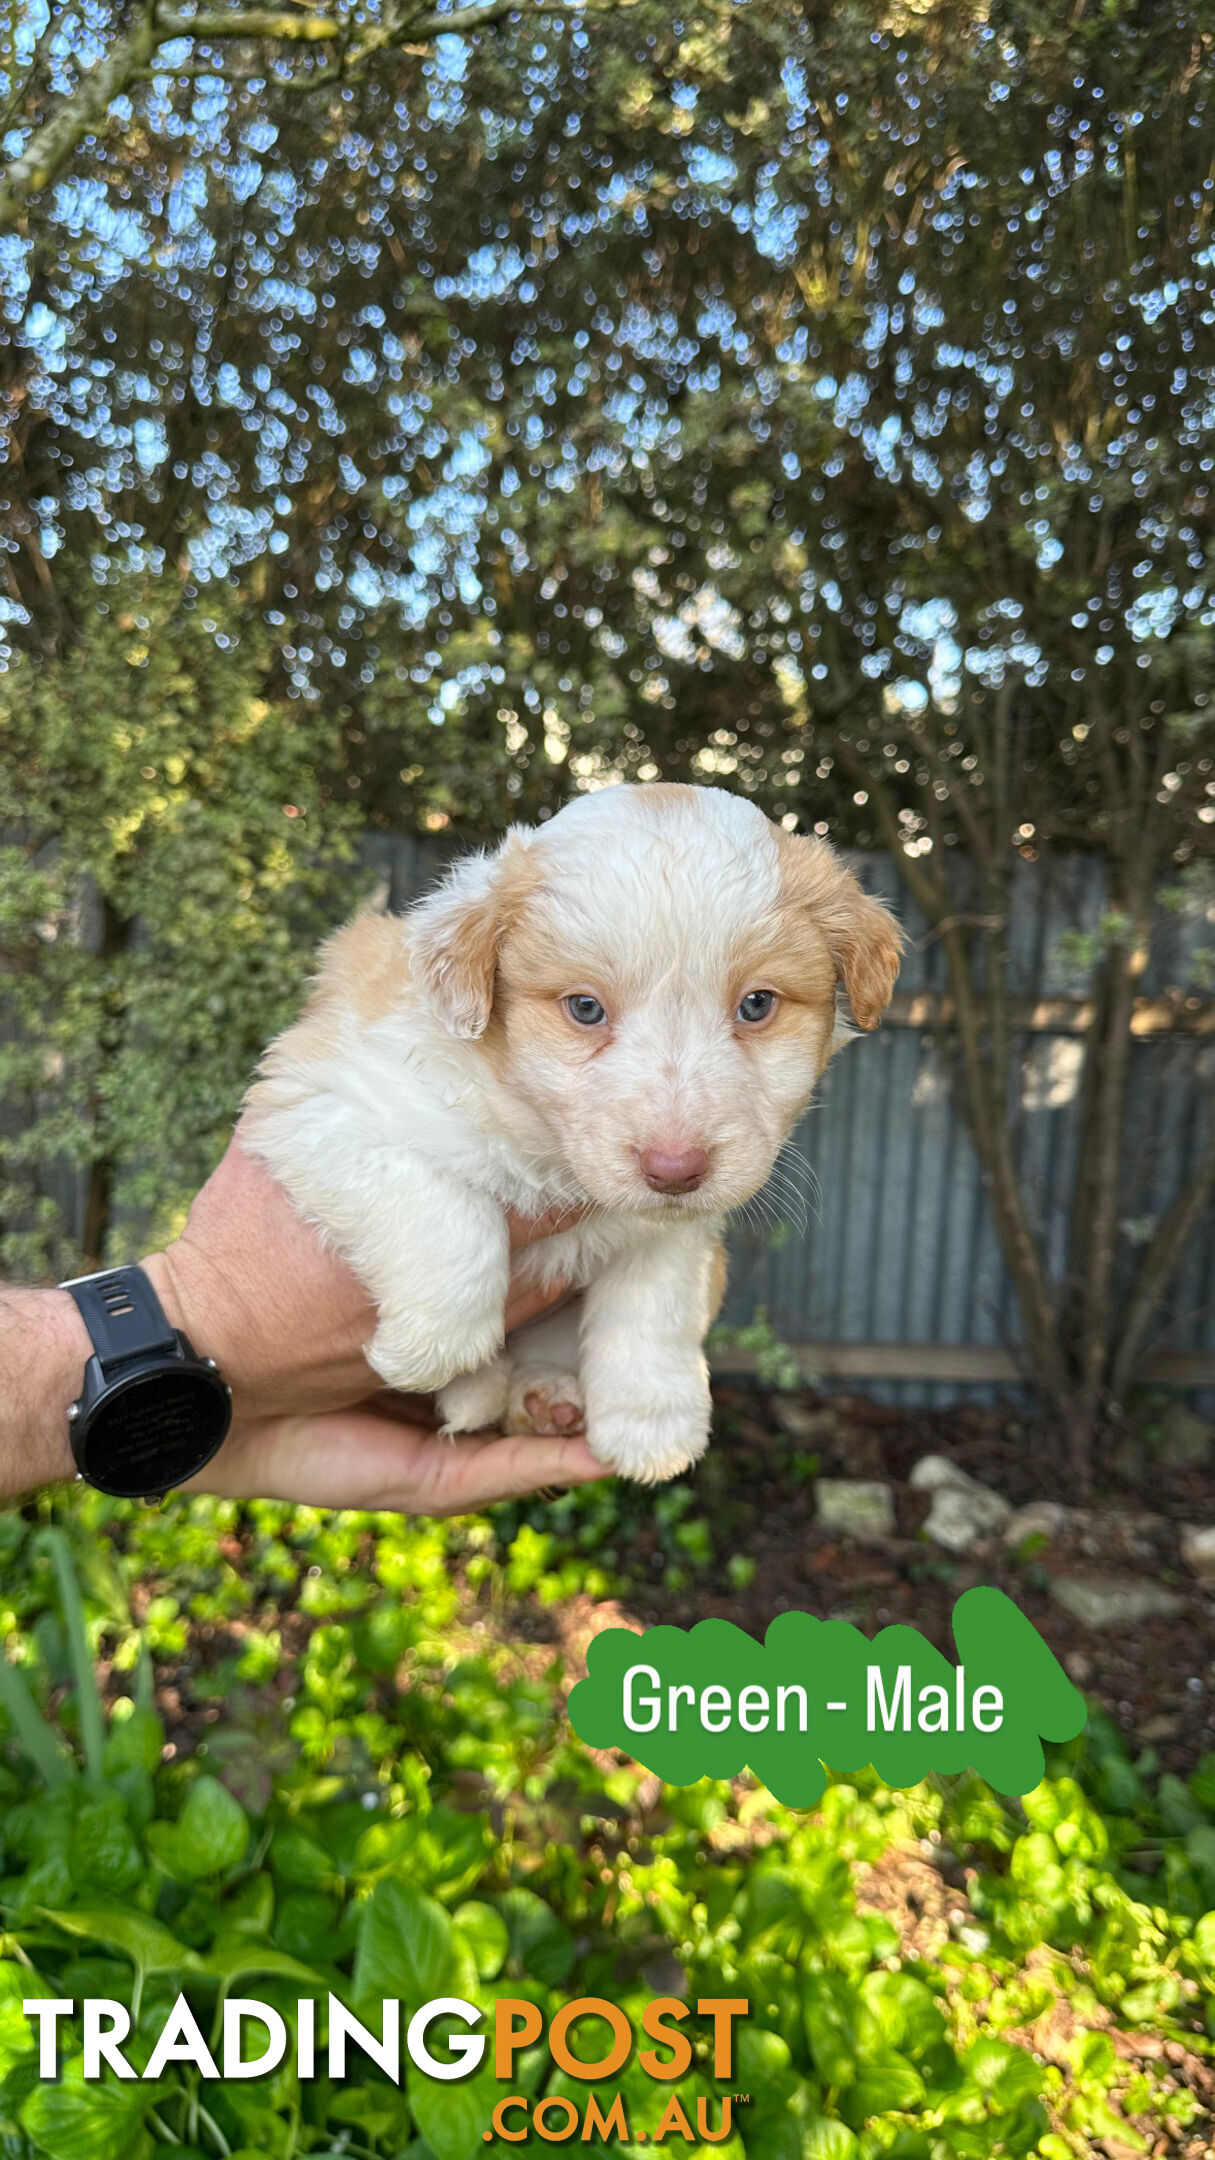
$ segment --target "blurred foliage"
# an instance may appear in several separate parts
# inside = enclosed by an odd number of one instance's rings
[[[341,716],[365,802],[387,823],[430,814],[478,831],[553,806],[568,785],[614,774],[721,774],[806,824],[839,817],[862,842],[899,827],[912,850],[963,844],[991,801],[1003,850],[1078,839],[1117,851],[1147,821],[1165,858],[1210,851],[1210,128],[1211,0],[1050,8],[1035,0],[827,10],[775,0],[638,1],[576,18],[524,20],[404,55],[391,39],[358,81],[303,96],[258,52],[247,84],[155,78],[78,150],[75,171],[2,260],[10,340],[8,554],[14,637],[45,652],[90,620],[89,582],[143,559],[171,580],[232,579],[248,619],[269,627],[275,681]]]
[[[265,2080],[206,2082],[178,2063],[153,2084],[81,2083],[78,2024],[64,2026],[61,2081],[41,2084],[24,1997],[102,1995],[134,2008],[130,2058],[143,2064],[179,1990],[207,2033],[228,1990],[274,2004],[293,2028],[299,1998],[336,1996],[377,2027],[383,1998],[528,1996],[547,2016],[576,1995],[605,1994],[635,2020],[654,1992],[747,1998],[733,2089],[752,2095],[722,2151],[767,2160],[983,2160],[995,2152],[1079,2160],[1097,2144],[1131,2154],[1200,2134],[1208,2020],[1215,2017],[1215,1758],[1186,1782],[1133,1762],[1101,1715],[1021,1806],[1002,1803],[972,1777],[895,1794],[867,1777],[833,1784],[813,1817],[782,1809],[749,1781],[661,1790],[634,1767],[591,1758],[563,1725],[560,1656],[515,1623],[520,1532],[479,1519],[441,1525],[182,1499],[158,1514],[87,1494],[58,1507],[59,1528],[3,1519],[5,1667],[0,1972],[0,2131],[12,2160],[144,2160],[165,2145],[196,2155],[354,2153],[371,2160],[473,2160],[501,2087],[487,2074],[444,2086],[410,2068],[400,2092],[355,2050],[343,2081],[299,2079],[289,2063]],[[703,2042],[676,2088],[621,2074],[631,2128],[652,2130],[670,2088],[687,2107],[717,2092]],[[539,2044],[520,2060],[522,2090],[581,2093]],[[169,1746],[154,1701],[152,1656],[159,1684],[188,1722]],[[89,1652],[113,1662],[104,1709]]]
[[[320,790],[341,763],[340,728],[332,716],[261,697],[256,641],[231,635],[221,616],[184,615],[152,585],[98,615],[86,646],[72,646],[52,668],[21,660],[0,677],[0,1149],[0,1273],[68,1272],[77,1257],[46,1168],[88,1170],[86,1250],[100,1260],[113,1216],[162,1236],[222,1150],[242,1089],[265,1042],[291,1015],[317,939],[361,890],[353,855],[354,815]]]

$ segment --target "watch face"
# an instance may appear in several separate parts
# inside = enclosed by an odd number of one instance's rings
[[[197,1473],[214,1455],[228,1431],[231,1413],[228,1391],[216,1373],[168,1362],[158,1369],[140,1371],[114,1386],[88,1417],[87,1429],[74,1439],[77,1465],[84,1477],[97,1488],[114,1496],[140,1498],[162,1494]]]

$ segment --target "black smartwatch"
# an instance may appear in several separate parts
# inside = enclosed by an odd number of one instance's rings
[[[105,1493],[124,1498],[160,1498],[201,1470],[219,1450],[231,1424],[231,1393],[211,1358],[199,1358],[183,1333],[169,1324],[150,1280],[139,1266],[122,1266],[61,1283],[77,1304],[93,1345],[79,1398],[69,1409],[70,1442],[79,1478]]]

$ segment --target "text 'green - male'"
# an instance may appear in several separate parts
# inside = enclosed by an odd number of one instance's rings
[[[569,1711],[574,1730],[591,1747],[620,1747],[671,1784],[688,1785],[703,1777],[730,1778],[747,1766],[787,1806],[813,1807],[825,1788],[824,1765],[847,1772],[870,1764],[891,1787],[910,1787],[931,1772],[948,1775],[971,1767],[1001,1793],[1021,1795],[1035,1789],[1045,1772],[1042,1739],[1069,1740],[1085,1725],[1085,1703],[1033,1625],[998,1588],[976,1587],[959,1597],[953,1612],[956,1666],[911,1626],[889,1625],[871,1642],[849,1623],[790,1611],[774,1619],[762,1644],[728,1621],[710,1618],[688,1632],[674,1627],[604,1630],[588,1647],[588,1675],[570,1694]]]

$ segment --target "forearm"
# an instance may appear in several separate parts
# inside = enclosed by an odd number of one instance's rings
[[[21,1289],[0,1285],[0,1500],[9,1499],[75,1475],[69,1442],[68,1408],[78,1394],[91,1344],[73,1300],[64,1292],[52,1289]]]

